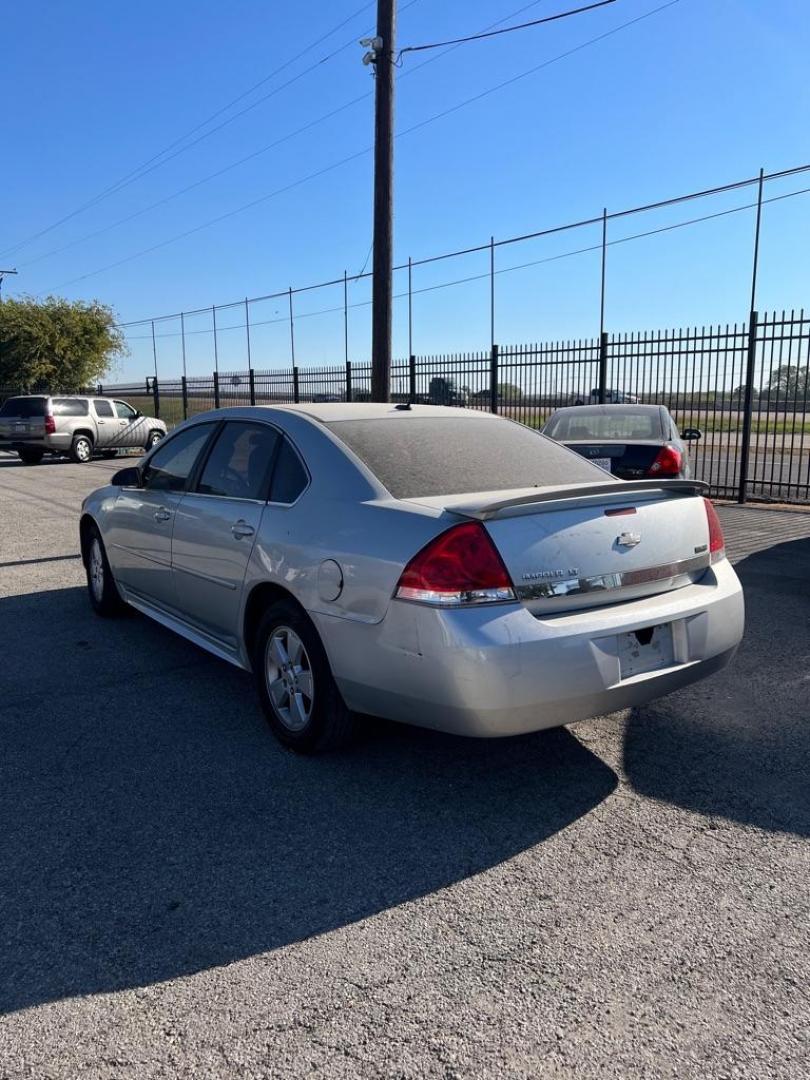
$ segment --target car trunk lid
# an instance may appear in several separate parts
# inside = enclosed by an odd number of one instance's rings
[[[649,475],[649,470],[665,443],[661,440],[653,441],[628,440],[624,442],[600,442],[595,440],[586,442],[582,441],[565,441],[564,445],[618,477],[627,480],[641,479]]]
[[[450,512],[482,521],[499,551],[522,603],[536,614],[595,607],[669,591],[697,581],[710,565],[708,522],[701,494],[707,486],[695,481],[660,480],[580,485],[562,488],[501,492],[446,499],[443,506]]]

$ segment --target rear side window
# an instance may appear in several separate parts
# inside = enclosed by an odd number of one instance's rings
[[[111,403],[103,399],[94,399],[94,408],[97,416],[105,418],[114,416],[113,408]]]
[[[467,493],[604,480],[604,473],[578,455],[524,426],[504,420],[478,418],[409,416],[400,418],[332,422],[325,425],[362,460],[395,498],[410,498]]]
[[[52,412],[54,416],[61,416],[74,417],[87,416],[89,411],[87,400],[65,399],[54,398],[52,402]]]
[[[16,417],[25,418],[42,417],[46,415],[47,397],[15,397],[7,400],[0,409],[0,417]]]
[[[203,469],[197,489],[199,493],[234,498],[264,500],[267,494],[267,481],[279,435],[273,427],[253,423],[227,422],[221,431]]]
[[[168,491],[182,491],[215,425],[211,423],[198,425],[180,432],[167,440],[150,458],[143,470],[143,486],[149,490]]]
[[[296,501],[308,484],[308,474],[300,458],[287,439],[284,438],[280,447],[274,470],[271,487],[270,501],[285,504],[290,504]]]

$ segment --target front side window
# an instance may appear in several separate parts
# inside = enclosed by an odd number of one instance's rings
[[[97,416],[103,418],[113,417],[114,415],[112,405],[109,401],[102,399],[94,399],[94,408]]]
[[[89,411],[87,400],[64,398],[54,398],[52,402],[52,412],[54,416],[70,416],[74,417],[87,416]]]
[[[209,423],[197,425],[180,432],[165,441],[151,457],[145,466],[142,475],[143,487],[149,490],[164,491],[182,491],[197,461],[215,426]]]
[[[279,435],[274,428],[256,423],[234,421],[225,423],[202,471],[197,489],[199,493],[239,499],[264,500],[267,496],[267,481]]]
[[[114,404],[116,414],[119,419],[130,420],[134,419],[136,415],[136,410],[126,403],[119,401],[115,401]]]

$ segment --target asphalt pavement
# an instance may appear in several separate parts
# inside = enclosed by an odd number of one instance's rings
[[[494,742],[469,741],[380,722],[350,752],[304,760],[279,749],[262,720],[249,678],[136,614],[106,622],[90,613],[77,548],[77,515],[82,496],[116,469],[116,462],[23,466],[3,457],[0,472],[0,1067],[2,1080],[303,1077],[798,1078],[810,1076],[810,683],[810,515],[733,507],[720,509],[746,593],[748,631],[729,669],[655,704],[528,737]]]

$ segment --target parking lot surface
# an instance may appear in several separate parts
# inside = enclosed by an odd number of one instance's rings
[[[720,509],[747,596],[747,636],[732,666],[712,679],[644,708],[514,740],[481,743],[377,722],[351,752],[300,760],[278,747],[261,718],[250,678],[137,615],[104,622],[90,612],[77,547],[78,508],[84,495],[114,472],[116,462],[25,467],[0,454],[0,1078],[8,1078],[437,1077],[797,1078],[810,1075],[810,682],[810,515],[733,507]]]

